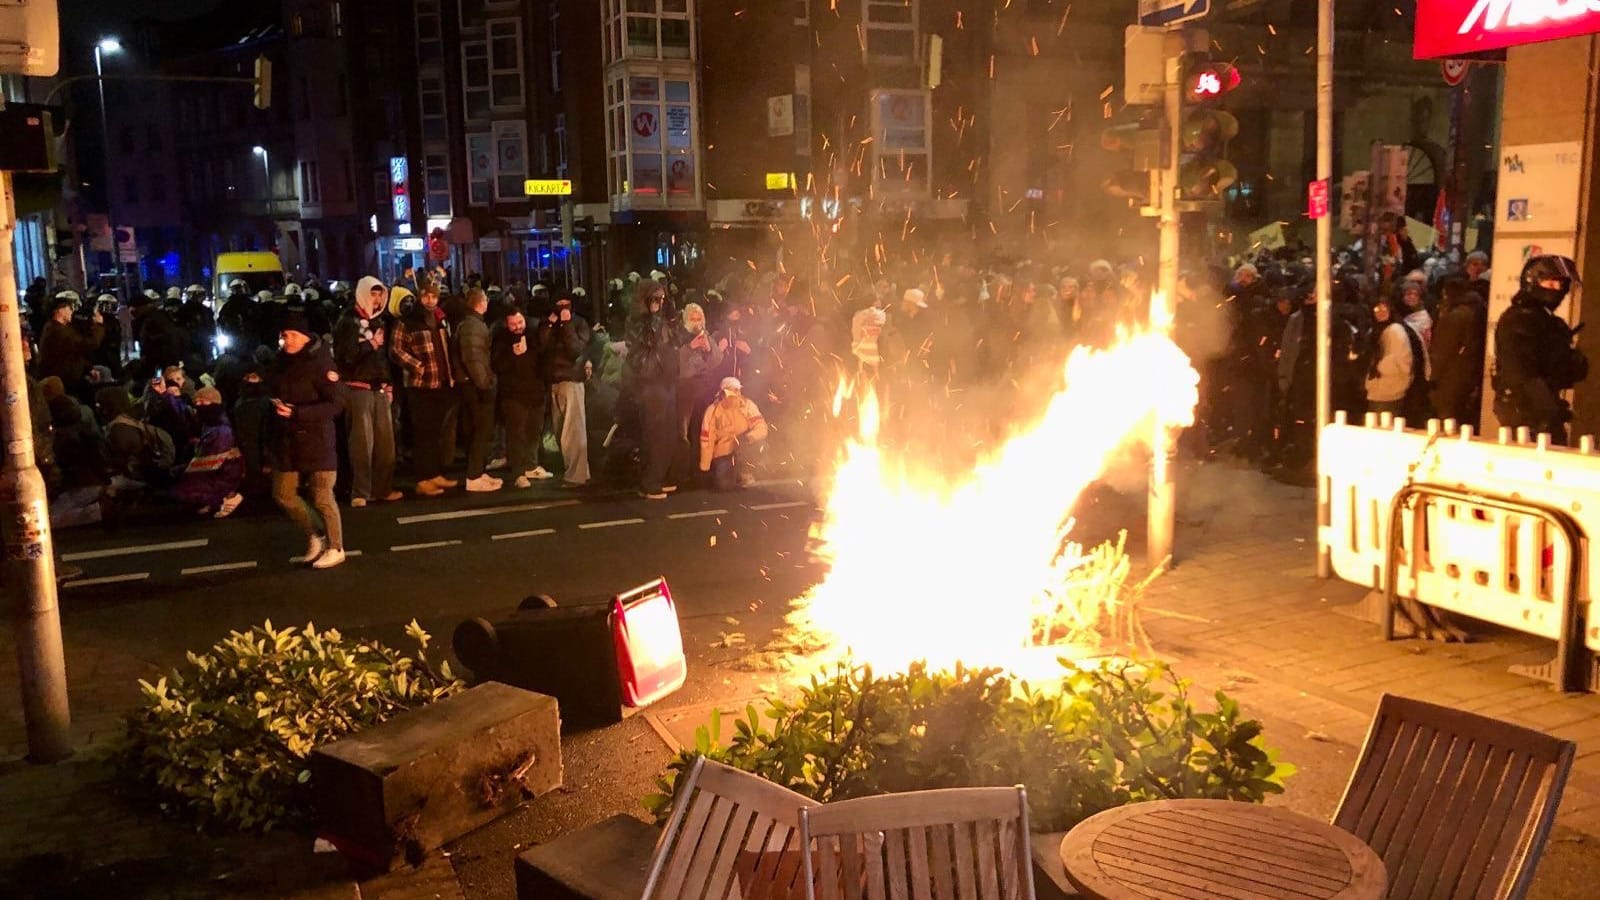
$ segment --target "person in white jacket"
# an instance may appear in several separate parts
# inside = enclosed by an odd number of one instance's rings
[[[1419,424],[1426,415],[1426,386],[1429,378],[1428,359],[1421,335],[1405,321],[1403,308],[1391,301],[1382,299],[1373,305],[1374,331],[1372,355],[1365,384],[1368,411],[1376,413],[1387,412]]]

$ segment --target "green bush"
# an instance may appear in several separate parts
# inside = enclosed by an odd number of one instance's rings
[[[1256,802],[1282,790],[1283,780],[1295,771],[1262,745],[1260,722],[1241,717],[1237,702],[1218,692],[1215,711],[1203,712],[1190,705],[1188,684],[1162,663],[1119,662],[1088,669],[1069,666],[1060,683],[1043,689],[1014,681],[997,669],[957,669],[953,672],[930,672],[920,663],[901,675],[877,676],[867,667],[841,666],[833,677],[812,680],[795,703],[770,700],[764,714],[749,706],[728,743],[719,743],[720,716],[698,731],[695,745],[673,761],[645,805],[659,818],[667,814],[678,777],[701,755],[746,770],[821,802],[875,794],[947,787],[1024,784],[1029,790],[1031,825],[1037,831],[1061,831],[1100,811],[1133,802],[1175,798],[1215,798]]]
[[[120,772],[128,786],[150,795],[165,812],[196,818],[200,824],[256,831],[308,824],[311,812],[307,758],[318,746],[456,692],[464,686],[443,662],[435,670],[425,655],[430,636],[413,620],[405,631],[419,646],[413,658],[375,641],[346,639],[336,630],[318,632],[315,627],[274,629],[270,621],[244,633],[234,632],[203,654],[188,653],[187,663],[153,684],[141,680],[142,706],[127,717],[127,736],[116,754]]]

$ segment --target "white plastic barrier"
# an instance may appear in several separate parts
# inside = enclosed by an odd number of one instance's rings
[[[1341,412],[1333,425],[1324,426],[1318,450],[1330,508],[1319,535],[1336,573],[1344,580],[1382,590],[1385,584],[1391,509],[1402,487],[1431,485],[1507,500],[1545,510],[1558,522],[1570,519],[1579,536],[1575,543],[1547,516],[1508,511],[1501,504],[1423,497],[1402,513],[1395,591],[1422,603],[1562,642],[1566,607],[1570,602],[1583,611],[1598,592],[1587,558],[1587,534],[1600,534],[1600,460],[1589,437],[1576,449],[1550,447],[1544,438],[1529,443],[1524,429],[1519,441],[1503,429],[1498,440],[1475,439],[1467,428],[1458,433],[1451,423],[1429,422],[1426,431],[1409,431],[1387,417],[1364,426],[1347,424]],[[1580,640],[1592,651],[1600,651],[1600,622],[1588,627]],[[1575,555],[1579,570],[1575,595],[1569,598],[1569,578]]]

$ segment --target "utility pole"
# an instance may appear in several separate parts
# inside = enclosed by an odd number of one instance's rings
[[[12,173],[0,171],[0,394],[4,397],[3,420],[5,447],[0,466],[0,537],[5,547],[4,580],[13,618],[29,759],[36,763],[51,763],[71,755],[70,722],[63,644],[58,610],[53,547],[44,480],[37,467],[27,383],[13,248],[15,213]]]
[[[1151,294],[1150,326],[1171,336],[1179,279],[1180,225],[1177,204],[1181,148],[1184,35],[1180,30],[1168,31],[1165,42],[1165,74],[1163,80],[1163,101],[1168,138],[1165,143],[1162,170],[1158,179],[1160,189],[1153,201],[1159,212],[1159,253],[1157,290]],[[1176,433],[1157,420],[1152,430],[1147,523],[1147,561],[1152,569],[1170,561],[1173,554],[1176,513],[1176,491],[1174,477]]]
[[[1317,497],[1319,533],[1316,568],[1317,577],[1327,579],[1332,575],[1329,548],[1320,536],[1320,528],[1331,524],[1331,499],[1326,481],[1321,475],[1320,432],[1331,420],[1332,361],[1331,356],[1332,312],[1332,218],[1328,209],[1316,223],[1316,359]],[[1328,185],[1331,194],[1333,163],[1334,0],[1323,0],[1318,5],[1317,97],[1317,121],[1316,178]]]

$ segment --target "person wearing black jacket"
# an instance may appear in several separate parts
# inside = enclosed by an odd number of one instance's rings
[[[575,488],[587,484],[590,478],[585,400],[586,364],[585,354],[591,334],[588,323],[572,311],[570,299],[562,298],[539,327],[538,342],[544,379],[550,385],[552,420],[564,462],[563,486]]]
[[[359,509],[375,499],[391,503],[404,497],[393,485],[396,453],[392,411],[393,390],[391,370],[386,345],[389,321],[386,312],[388,292],[383,283],[371,277],[363,279],[352,305],[338,319],[333,332],[333,352],[341,382],[346,386],[346,414],[348,451],[352,477],[351,506]]]
[[[1521,288],[1513,298],[1511,307],[1502,315],[1495,326],[1494,413],[1502,426],[1513,428],[1526,426],[1535,433],[1549,433],[1552,444],[1565,445],[1568,441],[1566,424],[1572,417],[1570,405],[1559,395],[1587,377],[1588,361],[1585,354],[1574,346],[1574,330],[1554,312],[1565,300],[1573,284],[1578,283],[1576,263],[1567,257],[1545,255],[1529,258],[1520,277]]]
[[[252,358],[256,348],[262,344],[257,327],[258,317],[255,298],[251,295],[244,281],[236,280],[229,285],[230,296],[222,304],[216,319],[216,330],[225,340],[223,350],[231,350],[244,359]]]
[[[679,370],[679,355],[674,339],[675,320],[663,284],[641,281],[627,328],[628,353],[625,369],[627,387],[632,390],[639,408],[643,462],[640,485],[643,497],[656,500],[665,499],[677,486],[664,484],[670,468],[676,444],[676,394]]]
[[[105,338],[104,320],[99,311],[94,308],[88,321],[74,321],[74,305],[71,300],[58,297],[51,304],[51,308],[38,343],[37,372],[39,378],[58,377],[69,390],[79,391],[90,363],[90,356]]]
[[[515,474],[515,487],[526,489],[534,481],[553,477],[538,462],[543,436],[546,390],[535,336],[528,333],[526,316],[513,307],[491,330],[491,365],[498,380],[498,398],[501,420],[504,426],[510,470]]]
[[[1443,419],[1455,419],[1459,425],[1477,428],[1480,415],[1485,345],[1487,333],[1487,309],[1485,299],[1473,290],[1471,281],[1458,277],[1444,281],[1442,288],[1442,301],[1433,332],[1433,340],[1430,352],[1433,374],[1432,401],[1434,414]]]
[[[504,483],[486,471],[489,449],[494,429],[496,377],[491,364],[491,337],[484,315],[488,306],[487,294],[480,288],[469,288],[463,302],[463,314],[454,329],[453,354],[453,369],[460,374],[460,408],[467,436],[466,490],[470,492],[488,492],[499,490]]]
[[[333,494],[337,473],[335,420],[344,407],[344,399],[333,357],[322,340],[311,333],[311,327],[303,314],[289,313],[283,316],[280,334],[281,348],[266,377],[275,417],[273,438],[268,447],[273,471],[272,488],[275,501],[309,538],[305,561],[318,570],[335,567],[345,561],[340,513]],[[298,492],[303,475],[309,478],[313,502],[309,506]]]
[[[140,348],[139,357],[159,370],[183,362],[187,341],[186,337],[173,321],[169,314],[150,298],[143,295],[135,295],[132,300],[134,338]]]

